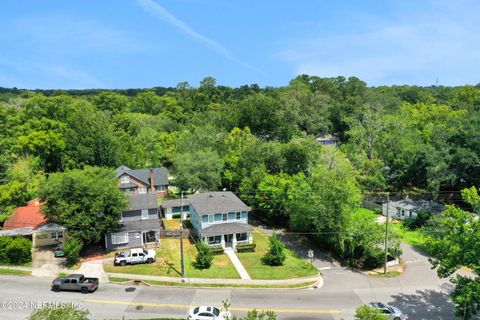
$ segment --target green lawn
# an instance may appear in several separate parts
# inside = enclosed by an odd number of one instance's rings
[[[5,275],[12,275],[27,276],[31,275],[31,271],[29,271],[13,269],[0,268],[0,274]]]
[[[146,280],[143,282],[153,285],[167,286],[192,287],[206,287],[229,288],[269,288],[274,289],[279,288],[277,289],[284,288],[303,288],[311,286],[317,283],[317,281],[311,281],[294,284],[278,285],[254,285],[232,284],[211,284],[189,283],[176,283],[151,280]]]
[[[378,213],[377,215],[374,211],[364,208],[357,208],[353,213],[354,215],[367,217],[373,219],[377,218],[379,215]]]
[[[428,244],[429,236],[424,233],[421,229],[414,230],[410,230],[405,227],[402,222],[396,222],[389,224],[390,231],[397,233],[401,237],[402,241],[425,252],[426,253],[430,253]]]
[[[181,221],[180,219],[169,219],[171,220],[166,219],[162,219],[165,229],[180,229]]]
[[[283,266],[274,267],[263,264],[261,260],[262,258],[269,249],[269,240],[267,235],[256,229],[253,231],[253,237],[256,244],[255,252],[238,253],[238,256],[244,266],[252,279],[286,279],[316,275],[319,272],[310,263],[298,256],[290,250],[286,249],[287,258]]]
[[[180,277],[181,273],[180,260],[180,241],[177,239],[163,239],[161,242],[161,248],[157,249],[157,261],[152,264],[143,264],[131,266],[113,266],[113,264],[105,264],[104,268],[106,272],[110,272],[164,276]],[[188,240],[184,239],[183,242],[184,246],[185,268],[185,273],[187,277],[202,278],[239,278],[239,275],[226,254],[214,256],[213,266],[208,269],[201,270],[194,268],[193,263],[197,254],[196,246]]]

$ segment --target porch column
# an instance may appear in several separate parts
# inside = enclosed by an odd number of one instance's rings
[[[237,244],[236,235],[237,234],[233,233],[232,242],[232,248],[235,249]]]
[[[247,234],[248,242],[249,244],[253,243],[253,239],[252,232],[248,232]]]
[[[221,244],[222,248],[225,248],[225,241],[223,233],[221,236]]]

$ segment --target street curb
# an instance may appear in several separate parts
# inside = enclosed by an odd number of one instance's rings
[[[273,288],[249,287],[221,286],[223,287],[209,286],[192,286],[187,283],[184,285],[176,286],[167,284],[163,285],[150,284],[142,280],[137,280],[131,279],[127,281],[121,282],[115,282],[109,281],[108,283],[117,285],[121,285],[134,284],[134,281],[138,281],[147,286],[152,287],[176,288],[195,289],[228,289],[251,290],[295,290],[316,289],[320,288],[324,285],[323,277],[319,276],[319,280],[318,281],[307,286],[291,288],[286,287],[284,288],[279,287]]]

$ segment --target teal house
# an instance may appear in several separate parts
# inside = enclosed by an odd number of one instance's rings
[[[248,244],[253,243],[252,228],[248,223],[248,216],[250,209],[247,205],[234,194],[228,191],[221,192],[208,192],[188,196],[190,207],[190,218],[192,225],[196,230],[200,239],[209,245],[236,248],[236,244]]]

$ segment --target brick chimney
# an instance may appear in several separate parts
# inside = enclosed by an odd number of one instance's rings
[[[150,176],[151,192],[153,193],[155,192],[154,175],[154,169],[152,168],[150,168]]]

